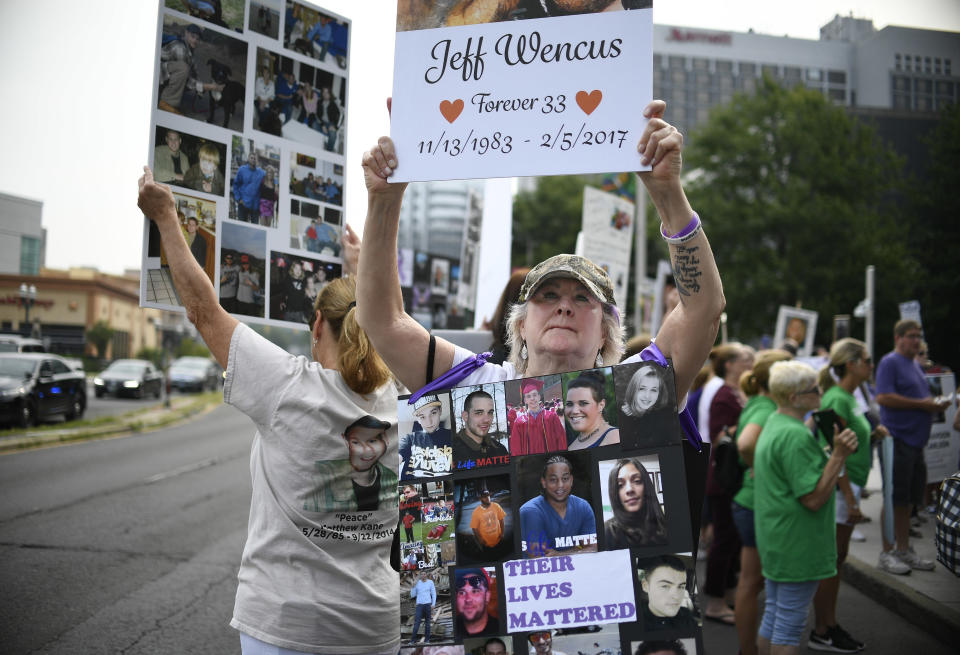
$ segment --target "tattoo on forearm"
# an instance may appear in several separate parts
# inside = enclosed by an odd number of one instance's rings
[[[701,289],[700,280],[703,274],[700,268],[700,260],[697,254],[700,246],[691,246],[677,245],[674,260],[674,276],[678,293],[682,296],[688,296],[694,293],[699,293]]]

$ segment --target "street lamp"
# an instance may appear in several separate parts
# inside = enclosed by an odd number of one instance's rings
[[[19,295],[21,302],[25,308],[25,323],[29,326],[30,321],[29,316],[30,308],[35,302],[37,290],[35,285],[31,284],[29,286],[25,283],[21,283],[19,289]]]

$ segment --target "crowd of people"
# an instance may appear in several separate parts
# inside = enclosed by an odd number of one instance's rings
[[[158,226],[186,311],[227,373],[225,400],[250,415],[259,428],[252,453],[254,496],[233,621],[246,654],[269,644],[321,652],[384,652],[396,650],[398,617],[389,533],[347,551],[309,537],[336,511],[364,509],[383,524],[395,522],[397,506],[383,500],[398,480],[383,463],[396,434],[396,381],[410,390],[476,385],[462,401],[461,428],[452,435],[436,434],[435,397],[426,394],[416,416],[429,441],[450,439],[455,454],[509,455],[496,434],[493,396],[482,388],[487,383],[584,371],[562,406],[563,417],[588,447],[620,436],[604,417],[603,368],[617,363],[672,362],[674,399],[686,399],[715,341],[725,303],[719,274],[700,220],[680,185],[682,135],[662,118],[666,104],[655,100],[643,110],[648,122],[637,145],[643,162],[652,168],[639,175],[662,220],[661,234],[673,255],[698,251],[675,279],[680,300],[643,352],[623,360],[624,334],[608,274],[582,257],[558,254],[530,269],[503,320],[505,360],[497,365],[431,334],[404,312],[396,264],[397,228],[405,184],[389,181],[398,161],[391,139],[384,137],[362,157],[369,206],[363,241],[345,232],[345,271],[356,275],[326,283],[310,297],[303,262],[291,259],[279,283],[282,318],[310,325],[313,359],[290,357],[225,313],[182,235],[171,193],[147,171],[140,183],[140,207]],[[858,650],[864,647],[837,623],[836,577],[858,510],[871,443],[888,429],[897,444],[893,465],[895,543],[885,544],[879,566],[892,573],[933,567],[909,548],[910,506],[921,502],[924,483],[922,448],[929,433],[930,415],[944,406],[933,400],[915,360],[921,338],[920,324],[902,320],[895,328],[895,349],[880,362],[875,392],[881,419],[874,425],[852,396],[870,377],[872,362],[864,344],[848,339],[833,345],[827,370],[819,372],[779,351],[758,353],[734,343],[713,351],[711,377],[686,404],[697,408],[705,439],[735,438],[747,468],[737,494],[708,478],[708,514],[713,527],[703,616],[739,627],[743,653],[798,652],[811,602],[817,619],[807,643]],[[580,551],[596,550],[596,519],[588,502],[573,493],[581,453],[544,455],[538,480],[541,493],[519,506],[520,529],[527,535],[561,533],[594,539],[578,545]],[[614,516],[602,525],[610,543],[657,544],[667,528],[648,470],[638,458],[624,458],[613,465],[607,485]],[[665,556],[640,566],[644,625],[675,628],[695,624],[689,562]],[[498,618],[485,614],[493,583],[484,569],[459,569],[453,582],[460,634],[487,635]],[[564,428],[557,402],[543,400],[542,384],[523,384],[524,408],[513,417],[513,428],[539,420],[542,451],[527,437],[527,452],[548,452]],[[654,410],[665,390],[665,378],[640,372],[622,412],[635,417]],[[415,603],[414,640],[422,622],[428,642],[437,594],[430,572],[422,570],[409,595]],[[481,487],[474,529],[479,546],[505,532],[504,517]],[[824,407],[837,417],[831,433],[813,429],[807,415]],[[556,544],[530,538],[527,556],[555,554]],[[331,589],[352,589],[350,596],[331,604],[323,596]],[[290,508],[289,498],[326,499]],[[762,614],[756,599],[762,581],[766,596]],[[278,610],[297,595],[294,613]],[[726,605],[732,593],[738,598],[736,615]],[[317,461],[316,453],[342,454]],[[443,375],[442,387],[428,386]]]

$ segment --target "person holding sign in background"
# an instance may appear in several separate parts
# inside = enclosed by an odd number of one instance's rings
[[[608,550],[640,546],[665,544],[667,540],[665,519],[654,484],[646,468],[638,456],[617,460],[610,472],[608,480],[609,501],[615,516],[604,523],[604,547]]]
[[[533,498],[522,505],[519,512],[526,557],[554,556],[571,552],[597,552],[595,516],[589,502],[571,493],[574,484],[573,467],[566,457],[555,455],[547,458],[540,476],[541,495]]]
[[[457,365],[483,364],[456,384],[466,385],[589,369],[618,362],[623,351],[623,331],[610,277],[587,259],[572,255],[557,255],[541,263],[530,271],[507,321],[507,336],[511,347],[510,360],[501,366],[470,359],[473,354],[444,340],[434,338],[404,311],[396,262],[399,212],[406,184],[388,182],[398,162],[392,139],[383,136],[363,157],[363,167],[368,194],[368,212],[364,230],[365,245],[359,261],[358,308],[361,323],[393,372],[409,389],[419,389]],[[683,398],[717,337],[720,315],[725,305],[719,273],[700,221],[689,204],[680,181],[682,134],[662,119],[667,104],[654,100],[642,110],[648,121],[638,143],[638,164],[651,168],[639,174],[661,217],[661,234],[669,244],[681,303],[664,321],[649,354],[673,362],[677,399]]]
[[[378,493],[376,509],[357,514],[355,500],[352,509],[311,512],[302,507],[316,489],[315,468],[318,458],[348,458],[351,464],[337,469],[328,483],[353,495],[355,470],[369,468],[382,457],[396,467],[396,390],[388,370],[356,322],[354,278],[348,277],[331,282],[318,297],[311,322],[313,361],[287,353],[229,315],[219,304],[216,291],[190,251],[183,236],[170,189],[155,182],[147,167],[139,181],[139,207],[158,227],[176,289],[191,320],[218,362],[226,369],[224,400],[249,416],[258,427],[251,449],[252,492],[248,531],[240,566],[232,626],[239,631],[242,653],[262,653],[266,647],[347,655],[396,652],[399,646],[399,606],[396,593],[397,576],[389,561],[398,512],[395,470],[380,469],[381,489],[392,502],[384,502]],[[360,242],[354,235],[344,269],[354,270]],[[374,423],[361,431],[352,424]],[[331,595],[330,589],[351,591]]]

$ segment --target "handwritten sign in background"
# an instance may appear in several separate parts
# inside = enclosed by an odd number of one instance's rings
[[[399,164],[394,181],[457,179],[643,170],[636,147],[646,121],[640,113],[652,96],[652,8],[411,31],[397,32],[391,132],[398,149]]]

